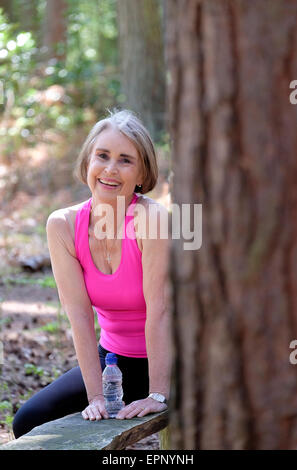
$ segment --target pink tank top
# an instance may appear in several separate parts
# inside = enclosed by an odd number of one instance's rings
[[[131,357],[147,357],[145,338],[146,305],[143,292],[142,254],[138,247],[134,227],[134,217],[133,213],[135,205],[139,196],[135,192],[133,198],[126,211],[122,242],[121,259],[120,264],[114,274],[103,274],[94,264],[89,246],[88,233],[90,211],[92,198],[88,200],[76,214],[75,225],[75,248],[77,257],[82,267],[85,284],[91,303],[97,312],[99,325],[101,329],[100,336],[100,343],[103,348],[120,355]]]

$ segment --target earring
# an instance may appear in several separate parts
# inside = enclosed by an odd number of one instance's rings
[[[142,186],[141,184],[137,184],[137,185],[140,189]]]

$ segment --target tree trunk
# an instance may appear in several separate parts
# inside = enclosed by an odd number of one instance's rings
[[[25,0],[21,2],[18,0],[0,0],[0,8],[3,8],[4,12],[7,16],[10,23],[16,23],[17,25],[15,31],[17,33],[20,31],[29,31],[38,34],[39,30],[40,23],[38,15],[38,0]]]
[[[175,347],[173,399],[170,423],[172,449],[297,449],[297,385],[296,366],[290,363],[290,342],[297,338],[297,145],[296,122],[297,106],[290,103],[290,82],[297,77],[297,1],[268,0],[264,2],[199,0],[168,0],[166,6],[166,59],[170,80],[168,88],[167,105],[172,146],[173,170],[172,199],[174,203],[202,204],[203,220],[202,247],[195,251],[184,251],[183,240],[172,240],[171,278],[173,287],[172,308]]]
[[[19,7],[19,15],[20,19],[19,19],[22,30],[33,32],[33,33],[38,34],[39,30],[39,21],[37,9],[37,0],[31,0],[20,4]]]
[[[67,0],[47,0],[46,5],[45,15],[44,34],[44,44],[47,49],[47,53],[46,54],[47,58],[56,58],[60,60],[64,60],[66,56],[66,42],[67,20],[67,9],[68,5]]]
[[[0,8],[2,8],[5,15],[7,15],[8,21],[10,22],[14,22],[15,20],[14,10],[13,5],[13,1],[11,0],[0,0]]]
[[[161,5],[158,0],[122,0],[117,2],[118,23],[119,31],[119,45],[122,79],[121,77],[122,89],[126,99],[122,104],[137,113],[151,132],[153,138],[157,139],[164,127],[165,99],[165,76]]]

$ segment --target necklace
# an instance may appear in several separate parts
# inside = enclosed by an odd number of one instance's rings
[[[105,254],[105,258],[110,265],[111,262],[111,256],[107,249],[107,242],[105,238],[105,244],[104,248]],[[115,240],[113,244],[112,247],[112,249],[115,243]],[[117,238],[114,239],[116,240]]]
[[[104,248],[105,255],[104,258],[110,265],[111,261],[111,256],[110,251],[112,251],[113,248],[118,237],[119,230],[117,230],[116,237],[115,237],[112,245],[111,248],[109,251],[107,250],[107,242],[106,238],[104,238],[105,242],[105,244],[103,244]],[[95,236],[95,238],[97,238],[94,229],[91,229]],[[91,206],[91,213],[93,209]],[[120,228],[121,230],[122,225],[121,223]],[[101,238],[100,240],[102,240]]]

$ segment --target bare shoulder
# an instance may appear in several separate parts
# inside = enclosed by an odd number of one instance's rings
[[[143,278],[143,289],[144,295],[148,309],[148,315],[152,316],[166,308],[161,306],[165,304],[164,295],[166,290],[169,268],[170,239],[169,234],[169,212],[167,208],[158,201],[145,197],[140,202],[145,208],[145,222],[141,221],[143,253],[142,256]]]
[[[79,209],[84,205],[86,201],[81,202],[83,203],[76,204],[65,208],[61,208],[54,211],[50,214],[47,220],[46,226],[48,235],[54,232],[57,237],[64,242],[67,248],[72,255],[76,257],[75,248],[75,221],[76,215]]]
[[[160,232],[161,226],[168,229],[169,225],[169,211],[164,205],[157,201],[151,198],[144,195],[141,195],[138,199],[137,203],[139,203],[144,209],[140,215],[139,219],[141,226],[142,239],[149,239],[149,233],[155,233],[156,229],[158,234]],[[161,223],[160,225],[159,220]],[[156,237],[159,238],[159,236]]]

